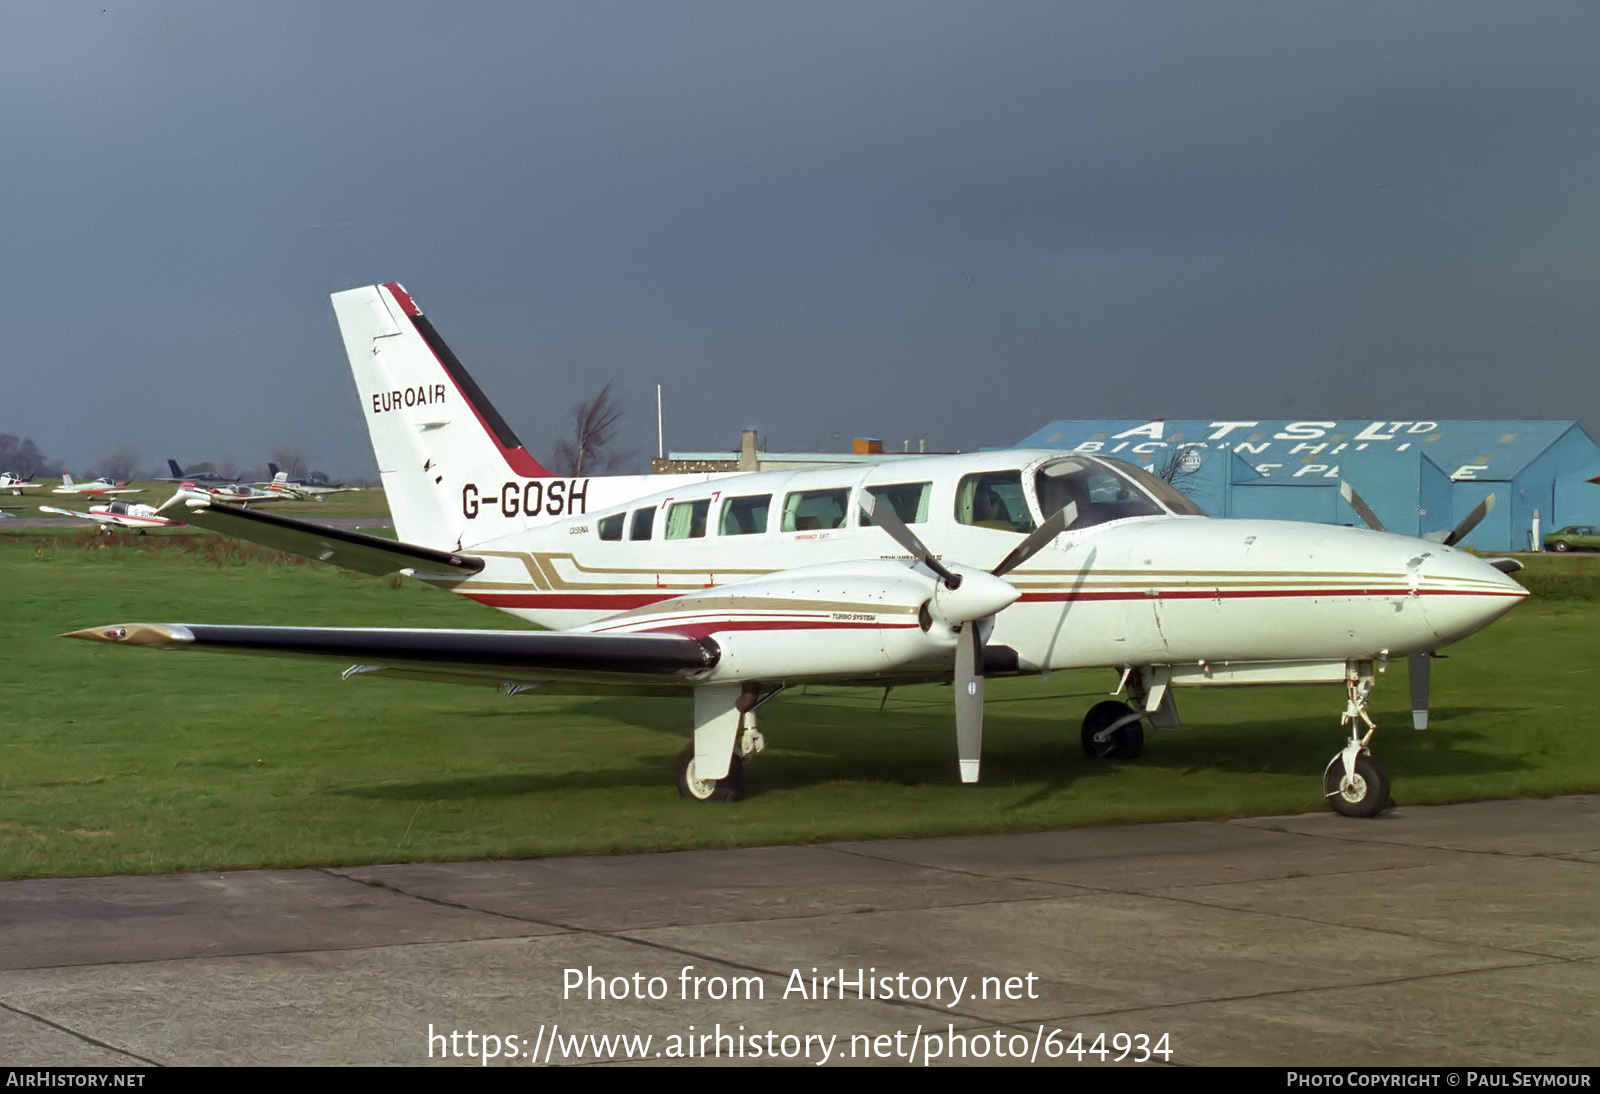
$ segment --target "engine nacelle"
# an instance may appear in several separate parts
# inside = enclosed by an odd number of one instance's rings
[[[926,662],[935,667],[947,661],[956,641],[950,629],[937,623],[925,628],[924,606],[932,599],[937,579],[917,569],[910,560],[861,560],[789,570],[681,596],[583,628],[602,632],[673,633],[713,639],[721,652],[717,664],[702,678],[704,682],[834,677],[857,680]]]

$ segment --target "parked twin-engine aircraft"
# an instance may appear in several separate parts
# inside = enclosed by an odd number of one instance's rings
[[[152,528],[181,526],[182,522],[160,516],[157,509],[152,506],[119,498],[106,505],[91,505],[88,512],[73,511],[47,506],[38,507],[43,512],[97,522],[108,532],[118,528],[133,530],[143,533]]]
[[[130,494],[143,492],[138,488],[128,487],[126,483],[120,483],[108,477],[101,477],[89,483],[78,483],[68,474],[62,474],[62,485],[53,489],[50,493],[62,495],[74,494],[104,496],[120,494]]]
[[[745,757],[763,747],[754,711],[783,688],[804,683],[867,685],[952,681],[961,779],[978,780],[984,677],[1087,667],[1117,669],[1132,703],[1102,702],[1089,710],[1080,734],[1085,753],[1121,759],[1140,754],[1144,722],[1177,727],[1176,686],[1294,683],[1344,684],[1349,740],[1327,767],[1323,790],[1339,812],[1370,816],[1389,802],[1388,778],[1370,755],[1367,701],[1377,667],[1463,638],[1507,612],[1525,592],[1495,567],[1449,545],[1362,529],[1278,521],[1209,519],[1170,485],[1122,461],[1057,451],[995,451],[873,464],[695,479],[555,477],[533,460],[403,289],[393,283],[334,294],[333,300],[400,543],[230,506],[186,489],[166,504],[192,523],[364,572],[403,572],[555,631],[374,629],[129,623],[77,631],[75,637],[128,645],[320,657],[349,664],[348,672],[558,692],[655,694],[687,688],[694,696],[694,738],[679,760],[679,792],[702,800],[737,796]]]

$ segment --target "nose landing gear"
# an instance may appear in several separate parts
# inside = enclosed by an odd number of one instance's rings
[[[1344,748],[1333,757],[1325,771],[1323,783],[1325,796],[1331,807],[1342,815],[1356,817],[1375,817],[1390,805],[1390,781],[1388,775],[1371,755],[1368,745],[1376,727],[1367,710],[1373,679],[1371,661],[1349,664],[1346,672],[1347,704],[1340,724],[1350,726],[1350,739]],[[1366,728],[1365,735],[1358,735],[1363,724]]]

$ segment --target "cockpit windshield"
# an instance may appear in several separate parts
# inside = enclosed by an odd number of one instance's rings
[[[1132,464],[1109,458],[1088,459],[1065,457],[1045,464],[1035,475],[1035,490],[1043,515],[1047,518],[1070,503],[1076,503],[1076,517],[1070,527],[1081,528],[1129,517],[1161,515],[1168,512],[1184,515],[1205,515],[1194,503],[1170,485]]]

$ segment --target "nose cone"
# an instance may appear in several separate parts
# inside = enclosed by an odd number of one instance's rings
[[[1460,640],[1500,618],[1528,593],[1512,576],[1498,570],[1482,559],[1464,551],[1429,543],[1417,559],[1408,563],[1423,614],[1440,645]]]

